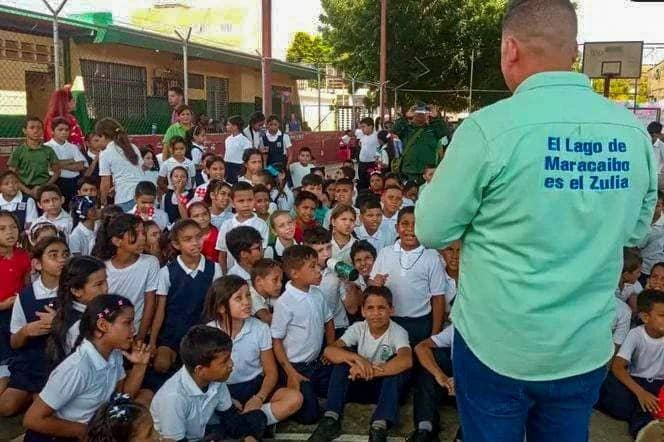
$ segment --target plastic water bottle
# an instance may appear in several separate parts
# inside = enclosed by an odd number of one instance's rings
[[[349,281],[356,281],[359,277],[359,272],[351,265],[339,260],[335,259],[329,259],[327,262],[327,267],[332,271],[336,273],[338,277],[342,280]]]
[[[156,123],[152,123],[151,128],[151,133],[152,135],[156,135],[157,133],[157,125]]]

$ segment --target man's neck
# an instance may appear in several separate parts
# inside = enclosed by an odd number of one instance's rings
[[[17,191],[17,193],[13,195],[9,195],[4,193],[0,193],[0,197],[1,195],[3,199],[8,202],[13,200],[19,193]]]
[[[59,145],[64,145],[67,141],[66,139],[64,140],[53,138],[53,142],[54,141]]]
[[[402,243],[401,242],[400,246],[402,250],[408,252],[416,249],[420,247],[420,245],[419,243],[415,245],[405,245]]]
[[[368,228],[366,224],[364,225],[365,231],[366,231],[368,235],[373,236],[379,229],[379,227],[372,229]]]
[[[252,265],[250,263],[245,260],[241,260],[237,262],[238,266],[244,270],[247,274],[250,274],[252,269]]]
[[[49,289],[53,289],[57,287],[58,287],[59,281],[59,275],[52,275],[44,273],[42,273],[41,276],[41,281],[45,288]]]
[[[304,163],[300,161],[299,164],[304,167],[310,166],[309,165],[308,161],[307,163]]]
[[[47,219],[52,220],[57,219],[58,215],[59,217],[63,209],[59,209],[56,214],[49,213],[45,213]]]

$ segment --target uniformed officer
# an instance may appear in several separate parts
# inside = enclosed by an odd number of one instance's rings
[[[501,442],[544,441],[587,441],[590,415],[613,352],[611,326],[615,313],[614,291],[621,271],[623,246],[632,246],[648,233],[656,199],[658,169],[647,132],[630,112],[594,93],[587,76],[569,71],[577,55],[577,16],[570,0],[515,0],[509,2],[504,20],[501,53],[503,75],[514,96],[471,115],[458,129],[441,166],[418,200],[416,212],[416,235],[426,247],[439,249],[461,237],[462,243],[460,284],[452,315],[456,330],[453,358],[457,397],[465,440]]]

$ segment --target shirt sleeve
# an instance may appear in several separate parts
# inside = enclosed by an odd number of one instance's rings
[[[51,147],[47,146],[45,148],[49,151],[50,151],[48,155],[49,157],[49,165],[52,165],[58,162],[59,160],[55,152]]]
[[[259,346],[261,351],[266,351],[272,349],[272,340],[270,332],[270,328],[268,325],[261,322],[259,341]]]
[[[158,285],[160,268],[159,266],[159,262],[155,257],[150,257],[149,264],[148,272],[148,276],[146,280],[146,286],[145,291],[148,292],[156,290]]]
[[[396,332],[392,334],[393,343],[394,347],[397,351],[402,348],[411,348],[409,340],[409,336],[407,331],[402,327],[396,329]]]
[[[435,345],[439,348],[450,348],[452,345],[453,327],[447,327],[439,333],[431,337],[431,338]]]
[[[150,410],[156,425],[156,427],[161,437],[178,441],[186,438],[187,406],[186,401],[180,400],[174,400],[175,398],[166,397],[165,400],[153,401],[151,405]]]
[[[616,306],[617,304],[615,326],[613,332],[613,338],[614,344],[618,345],[622,345],[626,338],[628,334],[630,329],[631,319],[631,311],[627,305],[622,301],[616,298]]]
[[[104,151],[100,152],[99,157],[99,176],[112,176],[112,170],[111,163],[109,157],[109,153],[106,151],[110,148],[107,147]]]
[[[255,315],[259,311],[265,309],[269,309],[268,305],[264,297],[259,294],[252,289],[250,289],[251,296],[252,302],[252,315]]]
[[[448,291],[447,282],[445,278],[445,271],[442,264],[441,260],[436,256],[432,256],[432,264],[429,273],[429,293],[433,296],[439,296],[443,295]]]
[[[74,230],[69,238],[69,248],[71,254],[84,254],[83,251],[87,251],[87,246],[86,248],[82,242],[83,238],[78,234],[79,232],[78,230]]]
[[[90,165],[89,164],[87,160],[83,154],[81,152],[77,145],[71,145],[71,148],[74,152],[74,159],[77,163],[82,161],[86,167]]]
[[[286,332],[289,324],[292,318],[292,312],[279,300],[275,303],[274,311],[271,326],[271,332],[272,338],[277,339],[282,339],[286,336]]]
[[[46,404],[54,410],[59,410],[74,398],[80,395],[89,384],[79,367],[72,366],[61,363],[51,374],[45,386],[39,396]]]
[[[359,329],[362,323],[363,322],[357,322],[359,323],[352,324],[344,333],[340,339],[348,347],[353,347],[359,345]]]
[[[475,121],[467,119],[459,128],[441,166],[439,166],[430,184],[426,186],[419,198],[416,207],[416,235],[425,247],[433,249],[443,248],[461,236],[475,216],[482,202],[482,197],[492,177],[493,162],[488,144],[481,129]]]
[[[19,330],[27,324],[27,320],[20,301],[20,293],[13,304],[10,325],[10,333],[13,334],[17,333]]]
[[[36,207],[36,205],[34,199],[30,198],[29,197],[26,203],[26,218],[25,220],[26,226],[32,225],[38,217],[38,213]]]
[[[232,401],[230,393],[226,384],[222,383],[219,388],[218,395],[217,393],[218,403],[215,410],[222,412],[228,410],[233,406]]]
[[[168,166],[167,161],[169,160],[165,160],[160,166],[160,167],[158,175],[165,178],[168,177]]]
[[[283,136],[284,154],[286,154],[289,148],[290,149],[292,147],[292,143],[290,139],[289,135],[285,134]]]
[[[8,163],[7,162],[8,167],[19,168],[20,166],[20,159],[21,153],[23,149],[20,147],[13,150],[12,151],[9,158]]]
[[[219,230],[219,232],[215,248],[217,251],[226,252],[227,252],[226,242],[225,238],[227,233],[229,229],[227,227],[227,222],[224,222]]]
[[[223,272],[219,263],[215,263],[214,268],[214,270],[213,281],[224,276],[223,273]]]
[[[657,200],[659,173],[659,166],[656,162],[650,141],[644,134],[643,139],[644,148],[646,152],[647,172],[650,179],[648,189],[642,201],[642,205],[636,225],[625,243],[625,247],[631,247],[637,245],[639,241],[647,235],[650,230],[655,205]]]
[[[632,357],[635,351],[639,341],[639,334],[642,333],[641,328],[635,328],[630,331],[627,336],[619,350],[617,356],[629,362],[632,362]]]
[[[158,275],[158,282],[156,292],[157,296],[167,296],[170,288],[170,278],[168,266],[164,266],[159,270]]]

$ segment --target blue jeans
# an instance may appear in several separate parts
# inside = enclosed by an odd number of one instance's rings
[[[537,382],[516,380],[497,374],[481,362],[471,351],[459,333],[455,331],[453,354],[453,365],[459,414],[461,419],[465,442],[523,442],[526,435],[528,442],[587,442],[589,435],[589,423],[593,405],[597,402],[601,385],[608,372],[604,366],[588,373],[559,380]]]

